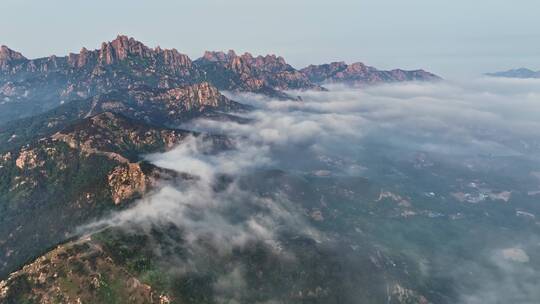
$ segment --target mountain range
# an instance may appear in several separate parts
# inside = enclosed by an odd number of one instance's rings
[[[194,61],[175,49],[150,48],[135,39],[120,35],[111,42],[104,42],[99,49],[91,50],[84,48],[78,53],[60,57],[56,56],[34,59],[28,59],[21,54],[5,46],[0,47],[0,123],[44,112],[70,100],[82,99],[116,90],[145,86],[151,88],[167,89],[204,82],[208,82],[220,90],[258,93],[281,98],[293,98],[284,91],[293,90],[325,90],[321,85],[328,83],[340,83],[359,85],[411,80],[422,81],[430,81],[440,79],[435,75],[422,70],[412,71],[395,70],[391,71],[381,71],[358,63],[350,65],[343,63],[334,63],[297,70],[287,63],[283,58],[272,55],[254,57],[248,53],[239,56],[233,51],[225,52],[207,52],[200,58]]]

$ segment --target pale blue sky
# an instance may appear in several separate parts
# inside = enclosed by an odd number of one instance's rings
[[[181,1],[151,0],[48,0],[0,0],[0,44],[5,44],[31,58],[53,54],[60,55],[79,51],[82,46],[93,49],[98,47],[102,41],[111,40],[119,33],[130,35],[150,46],[174,47],[194,58],[200,57],[205,49],[248,51],[257,54],[275,53],[283,56],[297,68],[307,64],[343,60],[348,62],[359,61],[381,68],[424,68],[450,78],[522,66],[540,70],[540,0],[534,0],[304,0],[185,0]]]

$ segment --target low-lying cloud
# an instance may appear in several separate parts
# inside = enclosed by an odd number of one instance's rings
[[[357,91],[346,87],[333,87],[330,92],[296,92],[303,97],[304,102],[288,101],[274,101],[250,95],[242,96],[239,101],[247,102],[264,109],[251,115],[258,123],[256,129],[232,128],[226,124],[212,125],[225,131],[245,131],[243,135],[259,137],[259,139],[281,143],[312,140],[313,145],[340,140],[355,144],[358,138],[366,135],[377,136],[391,136],[383,141],[408,139],[420,149],[437,149],[452,151],[460,151],[467,147],[469,153],[489,151],[500,153],[520,153],[524,151],[518,140],[538,142],[538,135],[540,111],[540,81],[536,80],[490,79],[486,78],[463,83],[407,83],[376,86]],[[263,136],[266,134],[280,134],[281,136]]]
[[[150,228],[154,224],[162,225],[177,224],[185,233],[184,238],[188,243],[195,244],[202,239],[212,244],[216,250],[228,252],[236,247],[240,247],[251,241],[262,241],[274,246],[277,241],[274,235],[275,227],[286,226],[316,238],[314,234],[284,197],[281,201],[256,196],[240,188],[236,178],[271,162],[264,146],[247,146],[244,141],[237,141],[234,149],[210,154],[206,152],[212,143],[200,137],[189,137],[177,148],[169,152],[161,154],[149,155],[147,159],[164,168],[175,170],[182,173],[187,173],[195,177],[179,185],[164,184],[160,189],[137,202],[134,207],[92,224],[83,229],[93,229],[105,227],[123,227],[136,225]],[[242,210],[242,212],[232,212],[236,209]]]

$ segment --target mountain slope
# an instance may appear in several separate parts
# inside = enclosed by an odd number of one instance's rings
[[[430,286],[417,285],[414,280],[418,274],[415,264],[384,249],[350,227],[339,228],[337,216],[347,216],[353,223],[364,217],[356,211],[354,203],[374,201],[377,197],[377,189],[367,180],[360,178],[337,178],[291,175],[275,170],[248,175],[241,184],[256,186],[250,189],[269,198],[283,195],[283,191],[294,196],[294,200],[314,226],[333,235],[332,245],[312,239],[292,227],[281,227],[272,243],[265,239],[248,241],[244,244],[231,244],[232,250],[217,249],[211,238],[204,237],[194,242],[190,238],[191,233],[182,228],[182,222],[175,222],[173,217],[147,225],[131,225],[103,230],[88,237],[61,245],[11,275],[0,284],[0,299],[31,300],[42,303],[61,294],[63,303],[76,300],[121,303],[292,303],[390,303],[394,304],[417,303],[427,304],[426,295]],[[326,207],[321,208],[318,198],[321,193],[325,194]],[[350,191],[361,191],[361,197],[349,197]],[[237,213],[233,217],[241,217],[244,211],[233,205]],[[311,215],[314,207],[319,211],[320,217]],[[350,233],[359,238],[351,243]],[[258,214],[266,213],[258,206]],[[113,292],[103,293],[111,286]],[[167,302],[157,302],[158,297]],[[149,291],[155,297],[148,297]]]
[[[179,87],[172,89],[158,89],[146,87],[139,87],[130,89],[113,91],[109,93],[97,95],[91,98],[69,102],[45,113],[5,124],[0,127],[0,152],[37,139],[44,136],[49,136],[76,120],[98,114],[106,111],[120,113],[125,116],[159,126],[175,127],[189,119],[205,115],[215,115],[223,112],[244,110],[249,108],[224,97],[215,87],[205,83]]]
[[[84,222],[104,214],[117,206],[122,206],[152,189],[159,180],[175,179],[177,174],[140,161],[140,153],[163,151],[171,148],[190,134],[190,132],[151,126],[111,112],[106,112],[79,121],[50,136],[0,155],[0,249],[1,255],[0,275],[4,275],[25,260],[64,240],[74,228]]]
[[[103,249],[98,243],[86,241],[80,241],[70,244],[62,245],[43,256],[34,262],[26,266],[21,270],[12,274],[8,280],[0,284],[0,301],[7,304],[26,303],[76,303],[80,301],[87,303],[159,303],[167,298],[155,292],[150,285],[142,283],[124,268],[114,263],[110,254]],[[51,280],[52,275],[56,278]]]

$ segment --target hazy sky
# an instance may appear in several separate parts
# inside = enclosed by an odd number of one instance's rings
[[[293,66],[302,67],[307,64],[343,60],[348,62],[359,61],[381,68],[424,68],[449,78],[517,67],[540,68],[540,2],[536,0],[315,0],[185,0],[181,1],[149,0],[48,0],[0,0],[0,44],[5,44],[31,58],[79,51],[82,46],[93,49],[98,47],[102,41],[112,40],[119,33],[130,35],[150,46],[174,47],[194,58],[199,57],[205,49],[248,51],[257,54],[275,53],[284,56]]]

